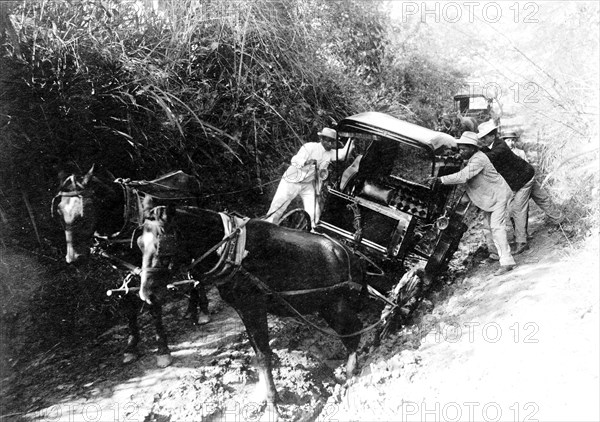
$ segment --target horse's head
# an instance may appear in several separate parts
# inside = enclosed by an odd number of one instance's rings
[[[157,281],[164,280],[172,264],[176,248],[176,233],[174,221],[175,210],[171,207],[165,206],[158,206],[147,212],[145,220],[142,227],[142,233],[138,238],[137,242],[142,254],[142,271],[140,276],[141,280],[139,295],[142,300],[151,304],[157,293]]]
[[[437,127],[436,125],[436,130],[439,131],[446,133],[450,133],[451,130],[453,126],[453,117],[452,115],[448,113],[444,113],[444,114],[438,116]]]
[[[93,236],[94,230],[97,220],[97,214],[93,196],[94,191],[91,186],[93,177],[93,166],[85,176],[78,176],[73,174],[65,178],[61,176],[63,180],[59,188],[59,192],[53,200],[52,207],[52,213],[57,213],[64,228],[67,246],[66,259],[66,263],[72,263],[82,256],[87,255]]]

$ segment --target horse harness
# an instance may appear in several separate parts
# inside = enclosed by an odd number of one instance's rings
[[[172,283],[173,285],[199,283],[191,277],[191,270],[215,251],[219,257],[218,262],[202,276],[215,280],[217,286],[225,284],[239,271],[258,288],[266,294],[272,296],[286,307],[298,318],[308,325],[325,334],[340,337],[349,337],[361,334],[374,328],[380,324],[382,320],[355,333],[343,335],[322,328],[309,321],[283,297],[334,291],[343,287],[349,287],[355,290],[362,290],[363,286],[352,280],[350,261],[347,250],[342,246],[347,255],[348,269],[348,280],[327,287],[279,292],[274,291],[270,288],[259,278],[242,268],[242,262],[248,253],[245,248],[246,242],[246,225],[250,219],[219,212],[224,230],[224,238],[202,255],[183,268],[188,280]],[[146,183],[132,182],[128,179],[118,179],[114,181],[123,188],[124,202],[123,225],[120,230],[107,236],[94,235],[96,239],[104,240],[107,244],[122,242],[116,239],[124,232],[128,225],[133,223],[136,227],[132,235],[131,242],[135,236],[136,231],[144,221],[144,200],[147,195],[154,196],[135,187]],[[128,286],[133,277],[141,275],[142,269],[126,262],[109,254],[97,245],[94,253],[110,260],[116,261],[129,271],[120,288],[108,290],[106,295],[111,296],[114,292],[125,292],[134,291],[140,289]],[[160,258],[170,259],[176,255],[177,245],[177,232],[173,233],[162,233],[158,236],[157,253]],[[79,189],[69,192],[60,191],[52,200],[51,210],[52,216],[56,207],[56,199],[64,197],[79,197],[84,198],[91,195],[86,192],[83,185],[79,184],[73,179],[74,184]],[[382,295],[368,287],[369,294],[394,306]],[[158,198],[163,200],[184,198]],[[325,236],[337,244],[340,243],[329,237]]]
[[[347,249],[337,241],[329,236],[323,235],[343,248],[346,254],[348,266],[348,280],[327,287],[278,292],[272,289],[258,277],[242,267],[242,262],[248,253],[245,249],[246,237],[246,225],[250,219],[230,215],[220,212],[224,228],[224,238],[185,268],[190,279],[189,271],[208,256],[215,251],[220,255],[219,262],[210,270],[203,275],[213,278],[220,278],[216,285],[222,285],[228,282],[238,271],[265,294],[272,297],[289,310],[300,321],[326,335],[342,338],[360,335],[375,328],[385,321],[382,319],[356,332],[345,334],[339,334],[333,331],[318,326],[310,321],[285,299],[286,297],[309,294],[332,292],[341,288],[348,288],[360,291],[364,286],[352,280],[350,257]],[[373,297],[386,303],[391,310],[397,305],[390,301],[383,295],[367,284],[367,292]]]

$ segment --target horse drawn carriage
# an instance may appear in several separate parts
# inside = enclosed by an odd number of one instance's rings
[[[482,94],[458,94],[454,96],[454,110],[465,117],[475,117],[478,123],[482,123],[492,118],[492,107],[493,99],[487,97]]]
[[[436,130],[449,134],[456,138],[460,137],[464,131],[468,131],[477,132],[479,123],[480,124],[493,118],[499,125],[499,115],[493,110],[494,99],[481,94],[467,93],[469,94],[458,94],[454,96],[454,105],[453,110],[438,116],[438,120]],[[498,107],[501,104],[497,103]]]
[[[397,277],[406,271],[408,260],[413,267],[424,261],[422,276],[428,284],[434,280],[455,252],[466,227],[462,220],[469,203],[462,187],[427,183],[429,176],[441,176],[459,171],[463,160],[455,152],[456,142],[452,136],[403,121],[383,113],[369,112],[345,118],[337,126],[339,141],[353,139],[355,144],[352,156],[342,162],[332,163],[322,190],[322,213],[314,231],[337,239],[366,261],[369,283],[385,291],[397,282]],[[311,223],[302,210],[296,210],[287,217],[299,227],[306,227]]]
[[[266,401],[277,402],[277,393],[271,372],[272,362],[268,336],[267,312],[304,319],[304,314],[317,312],[332,329],[327,332],[339,337],[350,353],[347,367],[349,374],[354,370],[360,335],[366,330],[357,315],[357,304],[366,293],[386,303],[387,316],[405,316],[415,307],[454,253],[466,228],[462,220],[469,203],[460,188],[429,183],[427,178],[453,173],[460,169],[462,161],[455,152],[456,143],[452,136],[415,125],[381,113],[370,112],[347,117],[337,127],[339,141],[350,139],[356,144],[353,155],[333,165],[325,176],[321,195],[323,212],[313,231],[277,226],[258,218],[250,219],[181,204],[199,193],[190,187],[189,179],[180,173],[150,182],[102,181],[90,172],[83,177],[69,176],[62,184],[53,204],[62,218],[69,247],[67,261],[80,255],[71,249],[90,246],[100,230],[107,235],[99,241],[116,243],[124,232],[132,245],[135,238],[141,252],[136,255],[134,265],[118,260],[140,283],[139,287],[126,285],[110,292],[138,292],[141,299],[149,304],[155,319],[160,364],[169,364],[171,359],[161,318],[161,293],[175,274],[187,274],[189,284],[212,278],[220,294],[240,315],[257,356],[259,375],[266,386]],[[123,361],[134,360],[139,336],[134,310],[129,315],[131,333]],[[294,210],[285,221],[310,229],[310,220],[303,210]],[[153,197],[175,202],[154,207]],[[115,260],[107,252],[101,251],[100,255]],[[393,287],[392,293],[388,299],[383,295]]]

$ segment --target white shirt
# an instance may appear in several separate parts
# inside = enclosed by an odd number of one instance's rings
[[[345,159],[348,150],[352,142],[350,140],[342,149],[338,150],[334,149],[327,151],[320,142],[311,142],[305,143],[291,160],[291,164],[282,177],[289,182],[304,183],[312,183],[315,179],[315,163],[306,163],[311,160],[316,161],[316,166],[319,170],[326,169],[331,161],[341,160]]]

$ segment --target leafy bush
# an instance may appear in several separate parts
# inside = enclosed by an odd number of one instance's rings
[[[316,139],[316,132],[348,115],[372,109],[386,110],[395,116],[419,121],[432,110],[439,86],[450,87],[460,74],[439,70],[434,59],[412,53],[398,63],[388,30],[390,26],[385,14],[370,2],[313,0],[195,1],[130,2],[89,0],[40,2],[28,0],[10,9],[15,38],[4,37],[0,60],[1,125],[0,146],[0,213],[3,247],[21,246],[50,258],[39,262],[49,273],[40,277],[56,283],[53,289],[65,302],[55,307],[56,295],[41,289],[36,299],[54,313],[57,309],[74,310],[66,320],[94,320],[97,315],[113,315],[98,286],[115,282],[118,277],[101,278],[107,272],[91,267],[93,289],[84,294],[72,289],[73,277],[61,277],[64,241],[60,226],[50,218],[49,207],[58,185],[58,170],[85,173],[93,164],[121,178],[148,179],[177,168],[200,178],[206,195],[206,207],[234,209],[249,215],[263,215],[286,164],[302,143]],[[4,19],[8,9],[1,8]]]

